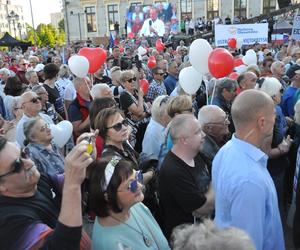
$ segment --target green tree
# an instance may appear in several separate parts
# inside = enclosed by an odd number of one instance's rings
[[[45,25],[47,24],[40,24],[36,29],[36,45],[39,46],[47,46],[54,47],[55,44],[62,45],[65,41],[65,34],[63,31],[55,29],[51,24]],[[27,40],[32,42],[33,44],[34,42],[34,32],[33,28],[28,25],[27,26]]]
[[[60,32],[65,32],[65,30],[64,19],[61,19],[58,23],[58,28]]]

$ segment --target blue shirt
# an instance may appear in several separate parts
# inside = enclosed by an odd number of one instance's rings
[[[170,95],[175,88],[177,83],[178,79],[177,79],[172,75],[168,75],[166,79],[164,80],[164,84],[166,88],[167,94]]]
[[[286,116],[293,117],[294,115],[294,96],[297,90],[297,88],[290,86],[289,86],[284,93],[282,97],[281,105],[283,114]]]
[[[166,128],[161,125],[161,124],[157,122],[152,118],[151,119],[147,127],[142,144],[142,152],[146,154],[147,155],[152,155],[156,156],[159,162],[158,165],[158,169],[160,169],[161,164],[169,150],[165,147],[164,146],[166,138]]]
[[[153,80],[150,85],[147,94],[146,99],[151,102],[152,102],[156,99],[155,98],[161,95],[166,95],[167,93],[166,88],[163,82],[159,83],[158,83],[154,80]]]
[[[277,194],[272,180],[266,167],[268,158],[266,154],[253,145],[237,138],[233,135],[232,139],[223,146],[217,154],[213,162],[212,173],[212,180],[215,193],[215,204],[216,210],[215,221],[217,225],[223,228],[233,226],[241,229],[247,232],[252,239],[255,245],[257,250],[281,250],[285,249],[281,220],[278,207]]]
[[[92,238],[92,249],[97,250],[103,249],[110,250],[130,249],[135,250],[147,249],[150,250],[158,249],[165,250],[170,250],[168,243],[161,230],[148,208],[141,203],[137,203],[132,207],[130,209],[130,216],[128,220],[118,225],[112,226],[102,226],[98,221],[99,218],[97,217],[94,224]],[[144,242],[141,233],[142,231],[151,241],[151,246],[147,247]]]

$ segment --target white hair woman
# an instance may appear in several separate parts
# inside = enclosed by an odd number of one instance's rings
[[[166,95],[162,95],[157,97],[154,101],[151,108],[151,112],[152,116],[146,130],[142,144],[142,152],[147,155],[151,155],[157,157],[158,161],[158,168],[159,168],[168,151],[166,147],[163,146],[165,142],[166,134],[166,128],[171,118],[170,117],[167,112],[168,103],[170,98]]]
[[[275,125],[274,123],[272,143],[266,141],[266,148],[269,158],[267,167],[274,182],[276,189],[279,203],[279,207],[281,210],[283,205],[284,185],[284,181],[285,169],[288,167],[289,163],[287,156],[291,145],[291,141],[289,137],[285,138],[287,129],[287,122],[285,117],[282,112],[281,108],[279,105],[281,101],[281,97],[283,93],[283,89],[281,84],[277,78],[271,77],[265,77],[258,80],[255,88],[268,94],[273,100],[275,106],[276,114]]]

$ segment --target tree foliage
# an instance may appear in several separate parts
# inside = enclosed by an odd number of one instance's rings
[[[64,32],[65,32],[65,30],[64,19],[61,19],[58,23],[58,27],[59,31]]]
[[[53,25],[49,24],[40,24],[36,29],[36,45],[39,46],[47,46],[54,47],[55,44],[62,45],[65,41],[65,34],[63,30],[58,30],[53,27]],[[27,23],[27,40],[34,44],[34,29],[30,26]]]

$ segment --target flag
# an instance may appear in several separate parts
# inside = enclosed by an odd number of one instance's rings
[[[113,48],[114,44],[114,39],[112,33],[110,33],[109,46],[109,48]]]

